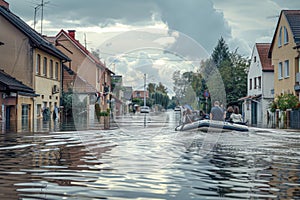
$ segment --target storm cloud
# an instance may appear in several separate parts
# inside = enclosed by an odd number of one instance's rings
[[[117,23],[135,25],[140,26],[152,24],[157,21],[161,21],[167,25],[169,29],[181,32],[185,34],[198,42],[210,52],[216,44],[217,40],[222,36],[230,39],[231,31],[222,13],[214,9],[212,1],[208,0],[207,1],[191,0],[185,1],[177,0],[102,0],[77,1],[69,0],[59,1],[61,0],[45,0],[47,3],[44,9],[44,19],[51,22],[51,26],[60,29],[73,26],[87,27],[94,26],[104,27],[111,26]],[[8,1],[11,5],[11,9],[22,18],[28,21],[33,20],[34,8],[42,2],[37,0],[33,2],[12,0]]]

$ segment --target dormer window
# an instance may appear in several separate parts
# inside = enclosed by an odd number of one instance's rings
[[[278,47],[281,47],[282,45],[282,26],[279,31],[278,42]]]
[[[284,27],[284,44],[287,44],[289,42],[288,37],[288,32],[286,27]]]

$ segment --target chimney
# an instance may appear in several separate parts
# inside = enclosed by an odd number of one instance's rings
[[[75,32],[77,31],[73,30],[68,30],[68,33],[71,38],[75,39]],[[0,1],[1,1],[2,0],[0,0]]]
[[[1,6],[7,9],[8,11],[9,9],[9,3],[5,2],[7,1],[1,0],[0,1],[0,6]]]

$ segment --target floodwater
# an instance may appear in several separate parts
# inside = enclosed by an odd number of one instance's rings
[[[172,111],[157,115],[152,113],[144,115],[139,114],[116,119],[115,128],[111,130],[98,130],[62,131],[54,129],[47,132],[43,131],[32,133],[6,133],[0,135],[0,199],[147,199],[273,199],[300,199],[300,133],[275,130],[264,130],[254,129],[247,133],[237,132],[215,133],[189,132],[175,132],[174,129],[179,119],[178,115]]]

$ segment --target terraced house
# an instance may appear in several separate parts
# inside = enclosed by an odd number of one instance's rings
[[[26,101],[24,100],[20,101],[20,94],[18,91],[12,92],[5,90],[5,95],[1,94],[2,97],[15,99],[8,101],[2,101],[1,115],[6,119],[14,120],[15,127],[16,131],[21,131],[24,124],[23,122],[26,118],[31,120],[26,126],[31,130],[36,128],[35,119],[42,117],[42,112],[45,110],[53,111],[54,104],[60,105],[62,70],[62,66],[64,62],[68,62],[71,60],[53,45],[45,39],[28,25],[20,18],[10,11],[8,3],[3,0],[0,0],[0,25],[1,29],[0,34],[0,40],[2,45],[0,47],[0,67],[3,72],[16,79],[21,84],[32,89],[31,93],[35,93],[26,96]],[[13,113],[15,113],[14,118],[7,117]]]

